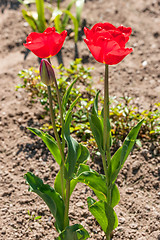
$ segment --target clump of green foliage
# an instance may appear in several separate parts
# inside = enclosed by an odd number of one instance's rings
[[[26,10],[24,9],[23,8],[22,13],[23,17],[30,26],[31,27],[33,31],[39,32],[43,32],[46,28],[52,26],[54,22],[56,30],[60,33],[65,30],[70,26],[70,21],[72,21],[74,26],[73,28],[75,44],[78,40],[78,30],[81,25],[81,17],[84,4],[84,0],[71,0],[66,8],[64,9],[61,8],[61,1],[57,0],[57,6],[53,7],[53,1],[47,2],[43,0],[17,0],[25,6]],[[71,12],[72,7],[76,8],[75,9],[75,13],[73,15]],[[35,11],[32,10],[31,5],[35,5]],[[46,12],[48,12],[49,18],[46,18]]]
[[[89,125],[88,118],[88,114],[93,103],[96,92],[92,87],[91,68],[85,68],[81,63],[81,59],[77,59],[71,63],[69,69],[61,65],[57,68],[58,74],[57,81],[61,92],[63,96],[63,94],[74,79],[77,79],[77,83],[75,85],[72,89],[69,99],[68,106],[78,97],[80,98],[77,103],[73,113],[74,119],[71,126],[71,132],[75,134],[81,141],[86,142],[87,146],[91,145],[96,148],[95,140],[93,142],[93,137]],[[114,97],[110,99],[110,113],[111,125],[112,139],[114,144],[117,140],[123,141],[126,136],[134,125],[136,125],[143,117],[144,119],[143,124],[139,133],[139,140],[136,142],[140,144],[140,140],[144,140],[149,141],[158,139],[160,134],[160,103],[155,103],[157,104],[151,106],[149,110],[141,111],[134,103],[134,99],[125,96],[118,99]],[[34,68],[20,70],[19,77],[23,79],[23,83],[16,87],[17,91],[20,88],[25,88],[30,94],[32,104],[33,103],[38,101],[43,105],[44,111],[43,118],[49,114],[48,95],[46,87],[41,81],[40,83],[39,71]],[[56,125],[59,126],[59,131],[61,127],[59,119],[57,114],[58,112],[58,104],[55,89],[53,85],[52,91],[53,99],[55,103],[55,112],[57,116],[56,118],[57,120]],[[52,125],[44,124],[42,128],[44,129],[48,129],[52,128]],[[103,104],[102,98],[101,103]]]

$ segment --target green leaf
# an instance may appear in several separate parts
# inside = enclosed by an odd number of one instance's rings
[[[78,169],[80,164],[87,161],[88,157],[89,157],[89,153],[88,149],[84,146],[80,144],[79,145],[81,150],[79,151],[81,151],[79,157],[76,162],[74,173],[76,174],[77,170]],[[54,186],[56,191],[62,196],[61,179],[60,175],[60,171],[59,171],[55,179]],[[70,197],[75,187],[78,182],[77,179],[72,179],[70,183]],[[66,185],[66,180],[64,178],[64,190]],[[66,195],[66,192],[63,194]]]
[[[78,21],[79,26],[80,25],[81,15],[84,4],[84,0],[76,0],[76,17]]]
[[[74,17],[70,11],[66,10],[62,10],[62,12],[63,12],[69,16],[72,21],[74,25],[74,29],[75,37],[74,38],[76,43],[78,40],[78,26],[79,28],[78,20]]]
[[[62,106],[64,110],[66,110],[66,106],[69,98],[70,93],[74,84],[77,82],[78,78],[76,78],[70,85],[66,91],[63,97],[62,102]]]
[[[102,154],[104,153],[103,148],[103,123],[102,119],[99,118],[98,113],[98,96],[100,92],[97,92],[94,102],[91,113],[89,117],[90,126],[94,137],[98,146],[99,150],[101,153]]]
[[[25,4],[23,5],[27,5],[30,4],[35,3],[35,0],[18,0],[19,2]]]
[[[98,115],[94,114],[94,116],[92,113],[89,117],[89,121],[91,129],[92,132],[98,146],[100,152],[103,154],[104,150],[103,152],[103,124],[100,118],[96,116]]]
[[[35,31],[37,30],[37,21],[33,16],[32,12],[28,11],[27,11],[23,9],[22,12],[24,18],[28,23],[34,32]]]
[[[111,207],[113,208],[119,203],[120,199],[120,194],[118,188],[115,183],[114,183],[112,187],[111,194]]]
[[[90,197],[87,200],[89,210],[96,219],[99,224],[106,235],[109,235],[118,225],[118,219],[116,214],[112,207],[111,207],[104,201],[100,201],[96,202],[95,200]]]
[[[80,165],[77,176],[75,179],[79,182],[81,182],[85,184],[91,188],[94,192],[99,200],[107,201],[107,193],[106,178],[105,176],[96,172],[89,168],[90,167],[84,164],[80,164]],[[114,184],[113,183],[112,189],[112,193],[111,206],[113,207],[117,205],[120,199],[120,195],[117,186]]]
[[[96,114],[98,118],[98,97],[100,92],[99,90],[96,94],[96,95],[93,105],[92,110],[92,114],[95,115]]]
[[[40,137],[46,145],[49,150],[53,156],[56,162],[60,165],[61,163],[61,155],[57,144],[54,138],[48,134],[41,131],[37,129],[33,128],[27,128],[36,135]]]
[[[83,226],[79,224],[76,224],[72,226],[68,226],[59,236],[56,240],[85,240],[90,237],[88,233],[84,228]]]
[[[60,172],[60,170],[56,176],[54,184],[54,187],[56,191],[57,192],[62,196],[61,180]],[[75,187],[78,182],[76,179],[72,179],[70,182],[70,197],[72,193],[73,192]],[[66,185],[66,180],[64,178],[63,182],[64,180],[64,190]],[[66,190],[64,193],[64,197],[66,197]]]
[[[80,97],[79,95],[73,102],[70,106],[68,110],[66,115],[66,119],[67,119],[69,115],[78,101]]]
[[[34,192],[40,196],[42,198],[49,208],[51,212],[55,218],[56,222],[55,221],[55,226],[58,232],[60,232],[64,230],[64,212],[65,206],[64,208],[64,203],[60,195],[51,187],[47,184],[44,184],[43,181],[32,173],[28,172],[29,173],[25,174],[25,178],[30,187],[29,190],[30,191]]]
[[[65,13],[62,21],[62,25],[64,28],[65,29],[68,24],[69,18],[70,17],[66,14]],[[70,10],[75,2],[76,2],[76,0],[72,0],[68,5],[66,9],[66,10],[70,11]]]
[[[87,148],[81,144],[79,144],[79,146],[81,150],[79,157],[76,162],[75,170],[74,173],[76,174],[80,164],[81,164],[87,161],[90,156],[89,152]]]
[[[38,28],[39,32],[43,32],[44,31],[46,27],[45,26],[46,24],[44,12],[44,0],[36,0],[36,5],[38,16]]]
[[[54,21],[55,27],[58,32],[59,33],[60,33],[65,29],[62,28],[61,19],[62,11],[59,9],[54,9],[53,13],[52,14],[52,18],[51,16],[50,22]]]
[[[122,147],[119,148],[113,156],[111,160],[111,166],[112,170],[111,177],[112,182],[114,182],[115,181],[117,177],[119,172],[123,166],[134,145],[139,131],[143,122],[143,120],[141,120],[136,126],[132,128],[128,135],[125,139],[123,144]]]
[[[64,128],[64,135],[67,142],[68,148],[68,153],[65,166],[65,178],[69,180],[71,180],[75,171],[76,162],[80,156],[81,152],[81,150],[80,146],[76,140],[70,136],[70,129],[69,131],[71,120],[71,112],[66,120]]]

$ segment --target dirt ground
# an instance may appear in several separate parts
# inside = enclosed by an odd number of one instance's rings
[[[26,24],[22,17],[21,11],[22,7],[16,0],[0,0],[0,7],[0,130],[0,240],[11,240],[16,239],[21,240],[34,239],[52,240],[57,236],[53,225],[54,221],[47,207],[34,193],[30,193],[23,177],[27,171],[31,171],[43,179],[45,183],[51,184],[58,171],[58,166],[39,138],[32,136],[26,128],[28,126],[39,128],[42,123],[37,118],[37,114],[41,109],[40,105],[31,105],[28,99],[28,94],[22,89],[15,92],[15,88],[21,81],[17,75],[20,69],[38,65],[37,59],[31,52],[24,61],[25,50],[23,43],[31,30]],[[134,49],[133,53],[126,57],[120,64],[110,67],[110,95],[123,96],[124,93],[135,98],[136,104],[143,109],[149,109],[150,104],[160,101],[160,16],[160,1],[156,0],[126,0],[86,0],[82,17],[89,28],[97,22],[110,22],[116,26],[122,25],[132,27],[133,31],[127,46]],[[115,209],[119,219],[119,225],[114,232],[113,240],[119,239],[150,240],[160,240],[160,194],[159,190],[160,180],[160,150],[158,142],[143,143],[143,148],[139,150],[135,149],[129,157],[117,180],[121,198],[120,203]],[[100,228],[88,211],[86,199],[93,194],[85,185],[78,184],[72,196],[70,207],[70,217],[71,223],[80,223],[89,231],[91,240],[103,240],[104,236]],[[79,55],[86,66],[95,66],[93,79],[96,87],[103,89],[103,84],[99,79],[103,76],[104,66],[93,59],[82,39],[78,43]],[[68,37],[64,45],[63,53],[64,63],[67,67],[74,56],[74,40]],[[42,216],[40,220],[33,221],[29,214],[37,216]],[[56,57],[53,57],[51,62],[58,65]],[[93,167],[93,162],[89,161],[90,166]],[[68,1],[63,1],[64,6]]]

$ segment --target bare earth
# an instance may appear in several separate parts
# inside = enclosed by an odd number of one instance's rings
[[[30,105],[28,94],[23,89],[16,92],[15,87],[21,81],[17,75],[20,69],[38,65],[37,59],[31,52],[24,62],[24,54],[25,50],[22,44],[31,30],[24,23],[21,12],[22,6],[15,0],[6,1],[0,0],[0,7],[0,119],[0,240],[11,240],[16,239],[21,240],[34,239],[52,240],[57,236],[54,227],[54,220],[45,204],[33,193],[28,193],[28,188],[23,177],[27,171],[31,171],[43,179],[45,183],[53,185],[53,180],[59,170],[58,166],[39,138],[32,136],[26,127],[30,126],[39,128],[42,122],[37,119],[37,114],[41,109],[40,105]],[[127,1],[121,0],[86,0],[83,17],[86,21],[86,26],[90,27],[98,22],[110,22],[116,26],[123,25],[132,27],[133,33],[127,47],[133,47],[134,51],[119,64],[110,68],[110,95],[123,96],[124,93],[136,99],[136,103],[143,109],[149,109],[150,104],[160,101],[160,14],[160,0],[131,0]],[[156,240],[160,239],[160,194],[159,190],[160,180],[160,149],[158,141],[151,143],[143,143],[143,149],[139,150],[135,149],[129,157],[117,181],[121,197],[120,203],[115,209],[119,219],[119,225],[114,234],[113,239]],[[88,211],[86,198],[94,194],[84,185],[78,184],[73,194],[70,209],[70,217],[71,223],[81,223],[89,232],[92,240],[103,240],[104,236],[100,228]],[[103,83],[99,79],[103,74],[104,66],[95,61],[89,52],[85,44],[82,40],[78,42],[79,54],[86,66],[94,66],[94,82],[96,88],[103,89]],[[63,55],[66,67],[74,57],[74,40],[68,37],[64,45]],[[32,221],[28,213],[42,216],[41,220]],[[58,65],[56,57],[53,57],[51,62]],[[101,167],[96,162],[98,170]],[[91,168],[94,163],[89,162]],[[68,1],[63,1],[64,6]]]

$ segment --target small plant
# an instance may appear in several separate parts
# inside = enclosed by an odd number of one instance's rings
[[[27,212],[27,213],[29,217],[29,220],[34,221],[40,220],[42,217],[43,216],[37,216],[33,213],[30,213],[29,209]]]
[[[73,80],[74,81],[77,77],[77,83],[75,88],[73,85],[68,101],[68,105],[71,104],[79,95],[79,99],[74,109],[73,113],[73,117],[74,121],[72,121],[70,131],[75,134],[80,141],[82,141],[96,151],[97,147],[91,131],[88,119],[88,114],[91,108],[91,104],[93,104],[93,100],[96,94],[96,90],[92,88],[92,68],[86,68],[81,64],[81,59],[77,59],[71,63],[69,68],[67,68],[62,65],[58,67],[53,66],[58,72],[59,77],[57,79],[58,85],[62,95],[63,95]],[[155,140],[159,138],[160,126],[160,103],[156,103],[153,105],[151,105],[149,110],[140,111],[139,107],[135,106],[134,99],[126,96],[120,98],[110,97],[110,113],[111,129],[113,145],[117,143],[118,140],[123,141],[133,126],[139,122],[142,117],[144,120],[136,142],[139,146],[141,140],[144,141],[150,141]],[[18,75],[19,77],[23,79],[23,84],[19,84],[16,89],[22,88],[26,89],[29,93],[30,97],[30,101],[33,103],[39,101],[42,105],[45,111],[41,115],[42,119],[49,115],[49,110],[48,95],[46,87],[42,82],[40,82],[39,70],[33,68],[21,70]],[[58,104],[56,96],[56,91],[53,85],[52,90],[52,95],[55,102],[55,106],[56,124],[60,131],[61,127],[60,120],[58,116]],[[53,127],[48,122],[43,124],[42,129],[47,131]],[[99,95],[100,101],[100,105],[103,106],[103,98]]]

